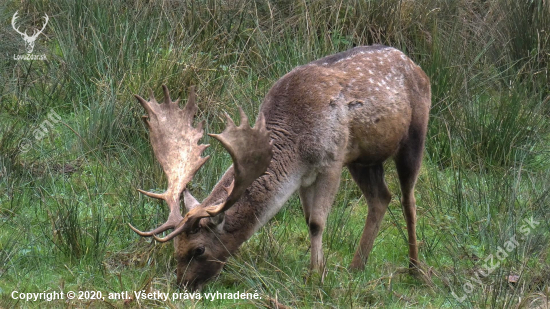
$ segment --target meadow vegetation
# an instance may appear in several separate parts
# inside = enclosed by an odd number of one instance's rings
[[[0,307],[168,307],[273,307],[275,301],[292,308],[422,307],[467,308],[549,308],[550,283],[550,0],[417,0],[362,0],[316,1],[266,0],[188,1],[10,0],[0,2]],[[433,100],[424,161],[416,192],[420,254],[425,274],[423,281],[402,271],[408,265],[405,224],[401,211],[399,186],[393,163],[387,163],[386,179],[393,197],[365,271],[356,273],[347,270],[362,231],[367,209],[365,200],[346,170],[325,233],[326,276],[323,281],[315,275],[306,280],[309,263],[309,238],[298,197],[294,195],[281,212],[245,244],[203,292],[259,292],[261,300],[171,301],[131,300],[28,302],[11,299],[11,291],[29,292],[83,290],[108,292],[141,291],[176,292],[172,243],[161,244],[139,237],[127,227],[128,222],[143,230],[158,226],[168,213],[164,204],[140,195],[135,189],[163,190],[167,183],[150,147],[147,132],[140,119],[144,112],[132,94],[146,95],[149,87],[161,98],[161,84],[167,84],[174,97],[187,98],[187,87],[196,84],[199,108],[198,120],[206,120],[206,134],[223,131],[222,112],[237,116],[237,104],[253,119],[271,84],[296,66],[356,46],[378,43],[393,46],[408,54],[430,76]],[[212,157],[191,183],[191,192],[203,199],[231,162],[219,143],[205,136],[203,142],[213,145],[205,152]],[[23,41],[10,25],[14,11],[19,11],[22,28],[40,24],[44,12],[51,19],[36,43],[34,54],[46,54],[47,61],[14,61],[13,55],[25,53]],[[500,263],[486,276],[479,276],[489,256]],[[497,260],[497,254],[514,235],[518,244]],[[523,233],[527,218],[540,223]],[[44,125],[53,111],[61,120]]]

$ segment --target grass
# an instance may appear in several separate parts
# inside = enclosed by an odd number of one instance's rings
[[[550,113],[549,67],[550,63],[550,7],[548,1],[493,0],[480,2],[464,0],[298,1],[161,1],[157,2],[36,0],[1,2],[0,111],[0,307],[242,307],[274,307],[274,301],[295,308],[342,307],[548,308],[550,289],[549,223]],[[155,162],[140,116],[144,113],[131,94],[145,95],[149,87],[161,98],[160,84],[167,84],[174,97],[186,98],[188,85],[198,85],[199,120],[206,120],[206,133],[223,131],[222,112],[237,116],[237,104],[253,119],[270,85],[297,65],[355,46],[375,43],[395,46],[405,52],[429,74],[432,86],[432,107],[424,162],[416,191],[420,253],[429,280],[421,281],[402,272],[407,263],[406,230],[399,203],[399,186],[392,162],[387,164],[387,182],[394,195],[365,272],[353,273],[347,269],[359,240],[367,210],[363,197],[346,170],[323,238],[328,271],[323,282],[315,276],[306,281],[309,261],[309,240],[298,198],[294,195],[281,212],[245,244],[204,292],[258,292],[261,300],[131,300],[24,301],[12,299],[11,292],[76,291],[101,291],[104,296],[120,291],[181,292],[175,286],[173,250],[171,243],[159,244],[139,238],[127,226],[128,222],[145,230],[164,222],[167,211],[162,203],[140,196],[134,189],[161,190],[167,186],[160,166]],[[211,158],[190,186],[196,197],[204,198],[231,162],[218,143],[205,136]],[[24,53],[23,41],[10,27],[11,15],[19,10],[21,28],[40,23],[44,12],[51,17],[44,33],[38,37],[34,53],[47,55],[48,61],[13,61],[13,55]],[[487,258],[496,256],[511,238],[523,234],[526,218],[540,222],[510,250],[491,274],[479,277]],[[40,127],[53,111],[61,119],[50,126]]]

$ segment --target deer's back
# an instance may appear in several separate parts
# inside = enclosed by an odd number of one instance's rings
[[[323,58],[296,68],[281,78],[270,90],[261,108],[273,137],[275,146],[281,151],[297,154],[301,159],[316,165],[321,165],[338,160],[348,163],[359,159],[366,164],[383,161],[395,153],[415,119],[426,116],[430,106],[429,81],[425,73],[406,56],[396,49],[384,46],[364,46]]]

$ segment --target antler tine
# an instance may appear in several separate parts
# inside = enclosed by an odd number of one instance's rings
[[[185,120],[190,126],[193,120],[193,116],[197,113],[198,108],[195,103],[196,99],[195,88],[194,86],[190,86],[189,91],[188,100],[186,105],[184,108],[184,115],[187,116],[191,115],[191,117],[186,117]],[[204,120],[197,125],[197,130],[200,130],[202,133],[202,129],[204,122]]]
[[[150,103],[157,103],[158,105],[158,102],[157,102],[155,97],[154,94],[153,90],[151,88],[147,89],[149,90],[149,97]]]
[[[248,118],[244,112],[241,106],[238,107],[239,111],[241,120],[240,123],[241,126],[249,126],[249,123]]]
[[[139,235],[143,237],[148,237],[153,236],[156,234],[162,233],[163,232],[174,227],[171,223],[165,222],[160,226],[148,232],[143,232],[133,226],[129,223],[128,224],[131,229]]]
[[[195,87],[194,85],[189,87],[189,91],[188,104],[192,106],[196,107],[195,101],[196,101]]]
[[[261,130],[265,130],[266,128],[266,126],[265,117],[263,113],[260,113],[258,119],[255,124],[254,127],[254,129]],[[272,144],[272,141],[270,141],[270,144]]]
[[[147,232],[143,232],[133,226],[129,223],[128,224],[131,229],[139,235],[143,237],[147,237],[154,236],[165,231],[170,229],[175,228],[180,224],[183,218],[179,212],[175,212],[173,213],[171,212],[169,216],[167,221],[160,226],[152,230]],[[144,191],[138,190],[142,193]]]
[[[148,102],[140,96],[136,94],[134,94],[134,96],[150,116],[152,112],[153,114],[153,111],[149,103],[150,102]],[[148,116],[143,116],[146,117]]]
[[[143,194],[153,198],[165,200],[166,199],[166,195],[164,193],[160,194],[158,193],[154,193],[146,191],[139,189],[136,190]]]
[[[163,84],[162,86],[164,94],[165,104],[169,104],[172,103],[170,96],[169,90],[167,86]]]
[[[163,84],[164,104],[158,104],[151,90],[149,102],[136,94],[135,97],[148,113],[149,117],[144,119],[149,129],[150,141],[156,158],[161,165],[168,181],[168,189],[162,193],[152,193],[137,189],[140,192],[148,196],[166,201],[170,209],[168,220],[160,226],[148,232],[142,232],[130,225],[132,229],[141,236],[152,236],[170,229],[175,229],[182,224],[183,219],[180,209],[180,198],[187,184],[209,157],[200,157],[207,145],[199,145],[198,141],[203,137],[202,122],[196,128],[192,126],[193,119],[197,109],[195,103],[193,87],[190,91],[188,102],[184,108],[180,109],[178,105],[179,99],[172,103],[168,88]],[[167,236],[173,237],[176,235],[171,236],[176,230]]]
[[[159,242],[163,243],[168,241],[172,239],[184,231],[187,227],[185,223],[188,221],[186,221],[181,223],[174,229],[174,230],[166,236],[162,238],[155,235],[153,235],[154,239]]]

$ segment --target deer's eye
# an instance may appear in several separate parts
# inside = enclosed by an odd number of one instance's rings
[[[205,248],[201,246],[201,247],[196,248],[194,251],[194,256],[202,256],[200,255],[204,254],[205,250]]]

